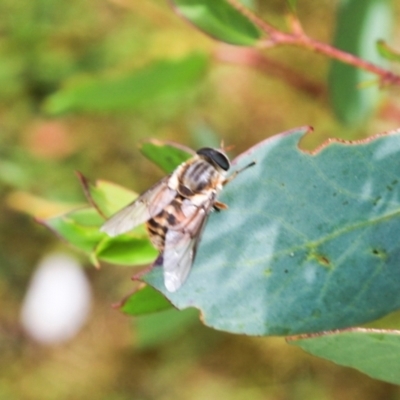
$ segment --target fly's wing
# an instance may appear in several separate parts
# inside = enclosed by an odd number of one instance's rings
[[[100,230],[113,237],[131,230],[137,226],[145,222],[160,213],[176,196],[176,191],[168,186],[170,176],[167,176],[146,191],[134,201],[115,214],[102,226]]]
[[[183,223],[178,226],[169,229],[166,234],[164,251],[162,255],[159,259],[156,264],[163,265],[164,277],[164,283],[167,290],[173,292],[179,289],[186,279],[189,273],[196,254],[197,248],[210,211],[213,203],[213,199],[209,199],[206,203],[198,207],[190,204],[183,203],[182,210],[187,218]]]

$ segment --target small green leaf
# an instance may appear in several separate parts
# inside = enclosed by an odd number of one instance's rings
[[[100,214],[106,217],[109,217],[116,212],[133,201],[137,197],[136,193],[121,186],[104,180],[98,180],[93,184],[86,178],[82,174],[78,173],[78,177],[81,183],[88,201],[97,209]]]
[[[127,265],[131,266],[148,264],[154,261],[158,253],[149,241],[147,233],[143,226],[139,226],[130,232],[126,234],[111,238],[100,231],[100,227],[104,222],[104,218],[100,216],[94,208],[82,208],[57,217],[55,217],[40,221],[43,224],[74,246],[88,254],[92,260],[100,260],[121,265]],[[104,186],[108,189],[113,186]],[[101,188],[99,188],[99,195],[101,192]]]
[[[126,299],[121,307],[121,311],[127,314],[135,316],[161,311],[168,309],[172,307],[171,303],[159,292],[150,286],[145,285]]]
[[[365,373],[374,378],[395,384],[400,384],[400,331],[380,330],[374,329],[354,328],[349,330],[329,332],[313,335],[288,338],[289,343],[300,347],[304,350],[312,354],[332,361],[338,364],[355,368]]]
[[[172,308],[165,311],[146,315],[136,318],[137,345],[141,348],[151,348],[162,344],[177,337],[197,322],[198,324],[198,311],[194,309],[188,309],[181,311]]]
[[[150,140],[150,141],[143,143],[140,148],[141,153],[158,166],[165,172],[169,174],[175,170],[177,166],[186,161],[195,154],[194,151],[184,146],[175,143],[169,142],[161,142],[157,140]]]
[[[99,231],[100,221],[104,221],[97,213],[95,209],[81,209],[59,216],[39,221],[65,240],[81,250],[89,253],[93,251],[98,242],[104,237],[104,234]]]
[[[390,36],[393,17],[393,13],[390,0],[349,0],[340,2],[335,38],[333,45],[338,48],[346,51],[378,65],[384,66],[384,62],[378,53],[375,43],[379,39],[385,39]],[[364,123],[374,110],[380,98],[377,76],[365,71],[334,60],[331,64],[329,79],[330,100],[334,111],[339,120],[348,125],[358,125]],[[376,79],[376,86],[361,89],[359,84]]]
[[[177,12],[207,34],[216,39],[230,44],[248,46],[255,45],[261,37],[261,33],[257,26],[246,17],[245,14],[239,11],[225,0],[174,0],[170,2],[175,6]]]
[[[68,219],[77,225],[80,225],[84,227],[97,227],[103,223],[104,223],[104,219],[97,213],[95,209],[86,207],[84,207],[72,211],[67,213],[66,216]]]
[[[384,58],[390,61],[400,62],[400,51],[398,51],[389,46],[384,40],[378,40],[377,44],[377,48],[380,55]]]
[[[72,83],[48,98],[44,110],[51,115],[74,111],[102,112],[128,110],[149,105],[157,101],[170,101],[172,96],[180,95],[184,91],[190,90],[206,72],[207,62],[205,55],[195,54],[180,60],[168,61],[158,61],[139,70],[133,71],[128,74],[110,77],[91,78]]]
[[[106,237],[97,245],[94,254],[96,258],[110,263],[114,263],[120,265],[126,265],[130,266],[137,265],[144,265],[153,262],[156,258],[158,253],[147,237],[142,237],[134,235],[134,230],[132,233],[120,235],[112,238]]]

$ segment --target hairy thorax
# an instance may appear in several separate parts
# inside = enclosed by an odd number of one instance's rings
[[[189,197],[209,190],[218,189],[221,174],[215,169],[215,167],[206,161],[201,159],[198,159],[193,162],[184,165],[181,173],[178,177],[179,184],[178,191],[183,197]]]

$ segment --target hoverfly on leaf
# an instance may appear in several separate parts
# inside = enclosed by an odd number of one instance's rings
[[[101,231],[113,237],[131,230],[142,223],[146,223],[151,242],[160,253],[153,266],[163,266],[165,288],[171,292],[177,291],[187,278],[194,260],[199,242],[209,214],[213,209],[219,211],[228,207],[216,199],[218,194],[226,184],[236,177],[238,173],[255,164],[254,162],[226,177],[226,174],[230,167],[230,162],[227,156],[219,149],[207,148],[200,148],[192,158],[178,166],[172,174],[164,178],[142,194],[134,201],[115,214],[101,227]]]

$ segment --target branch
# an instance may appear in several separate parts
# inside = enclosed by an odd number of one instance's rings
[[[292,45],[306,48],[315,52],[340,61],[346,64],[371,72],[379,77],[382,85],[389,84],[396,85],[400,85],[400,75],[394,73],[386,69],[358,57],[350,53],[343,51],[332,46],[313,39],[304,33],[300,21],[292,14],[289,19],[289,25],[292,30],[288,33],[284,32],[277,29],[259,17],[254,13],[245,7],[236,0],[228,0],[226,1],[234,7],[258,27],[262,31],[267,35],[267,38],[259,43],[259,47],[263,48],[267,48],[280,45]]]

